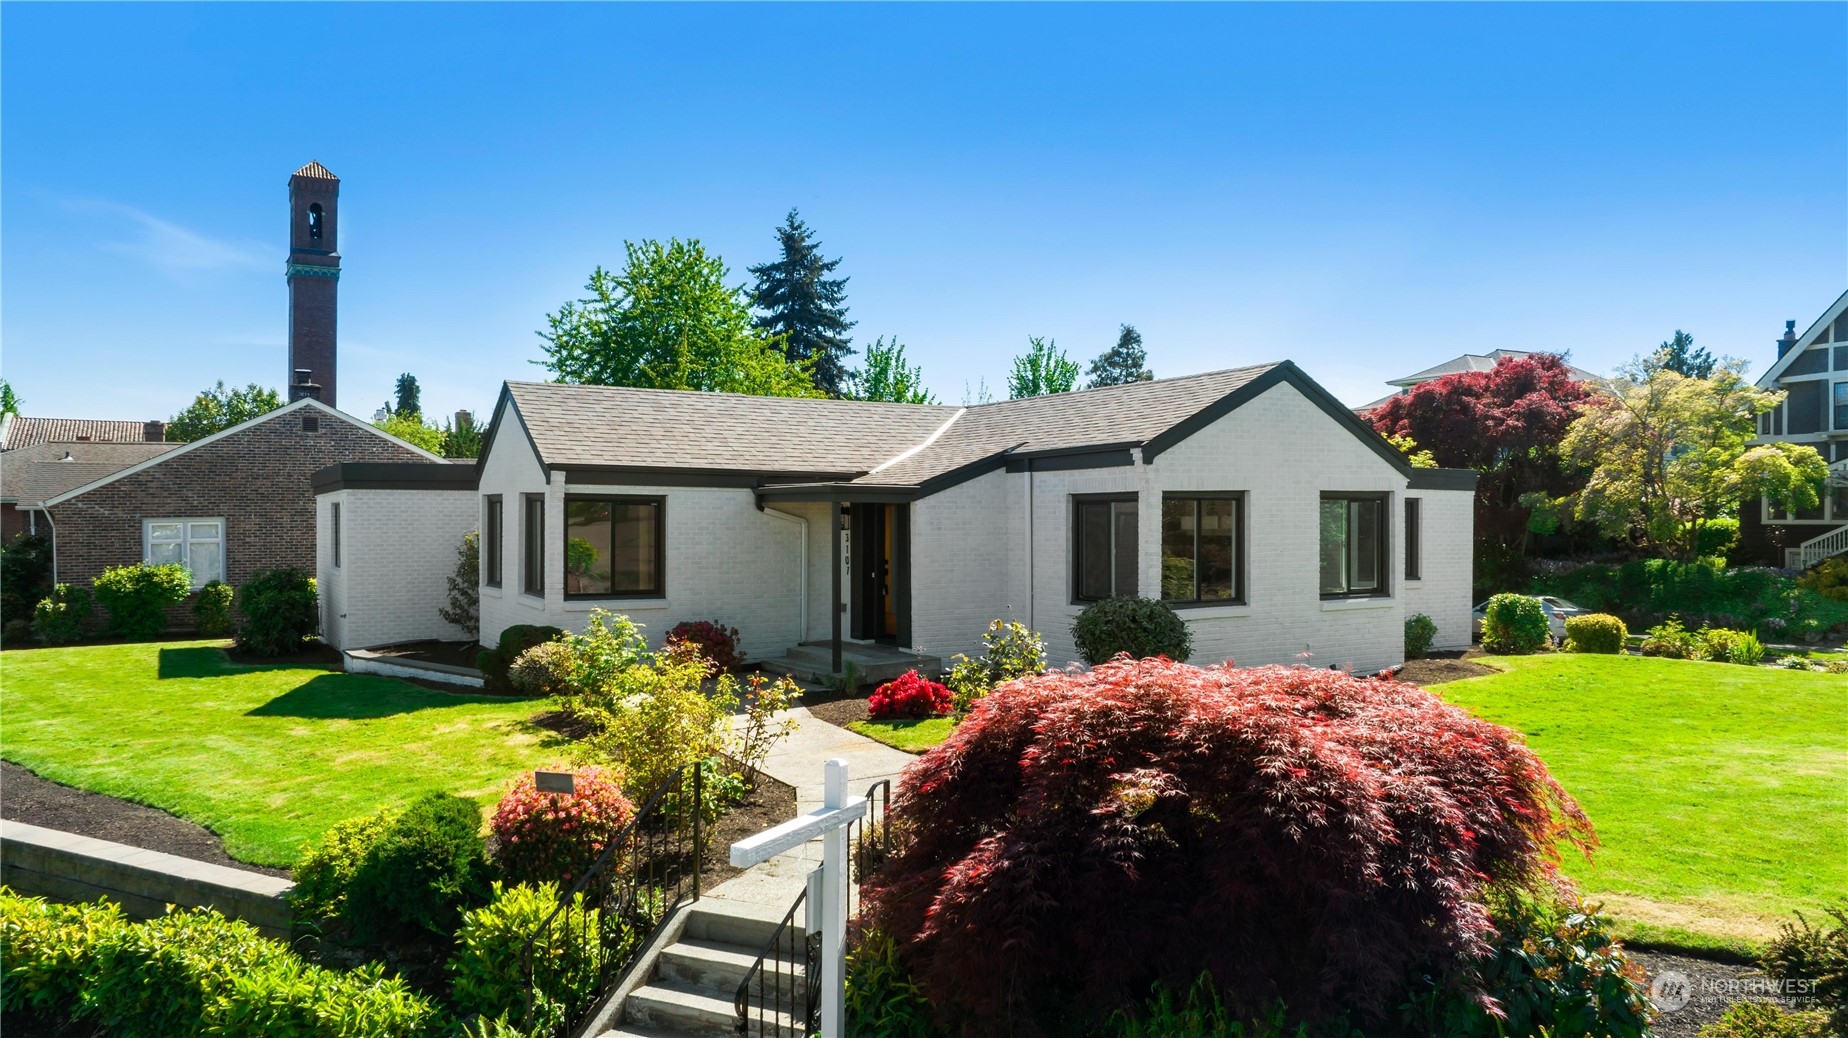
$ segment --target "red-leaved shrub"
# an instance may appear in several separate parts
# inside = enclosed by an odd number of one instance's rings
[[[1087,673],[1056,672],[1018,679],[987,696],[949,739],[907,769],[893,806],[896,856],[865,887],[865,921],[898,939],[906,966],[952,1030],[971,1035],[1042,1035],[1139,1003],[1156,980],[1184,991],[1205,969],[1243,1018],[1263,1016],[1280,999],[1304,1021],[1390,1011],[1412,966],[1443,968],[1486,953],[1492,926],[1480,896],[1487,879],[1536,882],[1551,878],[1562,837],[1588,849],[1595,840],[1586,816],[1513,732],[1470,716],[1417,687],[1304,668],[1199,668],[1160,659],[1108,662]]]
[[[922,719],[946,715],[953,709],[954,696],[946,686],[922,677],[914,669],[879,687],[868,698],[868,714],[873,719],[909,718]]]
[[[670,649],[678,645],[696,648],[700,656],[710,661],[721,671],[733,670],[744,661],[745,655],[736,649],[740,631],[734,627],[729,628],[716,621],[682,621],[669,630],[664,639],[665,646]]]
[[[538,792],[532,772],[524,773],[498,803],[490,825],[497,842],[495,857],[510,883],[554,882],[567,886],[587,868],[634,815],[634,805],[624,796],[614,777],[602,768],[588,767],[574,771],[574,794]]]

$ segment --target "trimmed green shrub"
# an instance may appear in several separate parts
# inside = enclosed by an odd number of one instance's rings
[[[207,1033],[225,1038],[425,1038],[432,1033],[442,1014],[429,1000],[411,990],[402,977],[384,977],[384,965],[372,961],[348,972],[328,970],[291,956],[273,960],[248,973],[234,977],[206,1006]]]
[[[506,674],[507,685],[514,691],[529,696],[552,696],[568,694],[574,686],[576,669],[574,656],[569,646],[558,640],[532,646],[519,654]]]
[[[1801,983],[1809,992],[1815,1004],[1832,1013],[1832,1023],[1840,1033],[1848,1033],[1848,899],[1824,907],[1825,921],[1821,926],[1814,926],[1799,912],[1795,923],[1783,923],[1777,937],[1768,943],[1759,963],[1766,973],[1780,981]]]
[[[532,951],[533,980],[545,1007],[578,1004],[595,990],[598,978],[600,918],[598,909],[586,906],[581,892],[542,934],[539,928],[559,905],[559,889],[551,883],[505,887],[496,882],[489,904],[466,913],[456,937],[456,949],[447,966],[453,980],[453,999],[458,1009],[490,1019],[508,1015],[518,1018],[523,1012],[527,979],[521,954],[526,942],[536,934],[541,934]],[[564,1020],[547,1020],[544,1011],[532,1033],[551,1033],[543,1025]]]
[[[81,996],[83,1013],[94,1013],[109,1032],[148,1038],[185,1038],[205,1032],[206,1007],[231,986],[235,978],[265,970],[293,956],[284,944],[264,937],[251,924],[227,918],[214,911],[179,909],[159,918],[112,932],[97,942]]]
[[[1819,1011],[1789,1011],[1770,1003],[1741,1001],[1728,1006],[1719,1021],[1705,1026],[1699,1032],[1698,1038],[1832,1038],[1842,1033],[1831,1026],[1828,1015]]]
[[[1704,628],[1698,634],[1702,643],[1702,657],[1710,661],[1752,666],[1759,664],[1764,656],[1764,647],[1754,633],[1718,628]]]
[[[215,580],[209,582],[200,589],[192,605],[192,609],[198,633],[206,637],[223,637],[233,634],[235,627],[232,617],[232,609],[235,593],[231,586],[221,581]]]
[[[49,538],[21,533],[0,548],[0,625],[18,621],[31,622],[35,605],[51,591],[51,547]]]
[[[318,843],[306,844],[292,870],[294,885],[288,896],[297,919],[308,924],[321,924],[339,917],[345,907],[347,890],[365,857],[390,828],[397,815],[392,809],[383,809],[375,814],[348,819],[338,823],[323,833]]]
[[[1686,630],[1678,616],[1671,616],[1661,624],[1647,630],[1639,649],[1641,655],[1688,660],[1701,658],[1704,651],[1704,641],[1701,636]]]
[[[107,901],[75,905],[51,904],[43,898],[21,896],[0,885],[0,1005],[9,1010],[28,1009],[67,1016],[76,1007],[83,985],[83,975],[99,942],[114,939],[116,933],[130,925],[118,906]]]
[[[1487,603],[1481,641],[1485,650],[1497,654],[1512,655],[1531,654],[1546,646],[1550,637],[1549,621],[1540,601],[1533,597],[1509,593],[1494,595]]]
[[[537,645],[561,639],[568,633],[562,629],[553,626],[516,624],[501,631],[496,649],[484,649],[477,654],[476,667],[483,672],[485,690],[504,694],[514,691],[509,682],[509,671],[515,661],[527,650]]]
[[[958,715],[966,714],[978,700],[984,697],[999,684],[1043,671],[1047,663],[1042,636],[1020,623],[997,619],[991,622],[983,635],[984,654],[976,659],[962,654],[955,655],[946,683],[953,693],[953,710]]]
[[[1191,634],[1184,620],[1165,602],[1150,598],[1118,596],[1092,603],[1083,610],[1072,624],[1071,631],[1080,654],[1087,664],[1097,666],[1124,652],[1137,659],[1165,656],[1177,662],[1185,662],[1191,654]]]
[[[495,859],[504,875],[516,882],[555,881],[561,883],[575,882],[634,817],[635,808],[609,772],[594,766],[574,770],[574,792],[569,795],[537,791],[533,772],[523,772],[497,805],[489,825],[496,838]]]
[[[361,940],[375,940],[416,929],[444,935],[455,931],[464,910],[485,902],[489,891],[489,868],[480,831],[482,814],[474,801],[444,793],[430,793],[418,799],[403,811],[368,848],[347,885],[343,918]]]
[[[38,637],[47,644],[63,644],[77,641],[85,636],[89,620],[94,612],[91,594],[88,589],[64,583],[56,584],[49,596],[39,602],[34,611],[33,628]]]
[[[1423,658],[1429,651],[1437,632],[1437,627],[1433,619],[1426,614],[1416,612],[1404,620],[1404,657],[1409,660]]]
[[[243,619],[236,633],[237,645],[259,656],[281,656],[299,652],[304,642],[319,630],[315,579],[299,567],[283,567],[258,572],[236,592],[236,606]]]
[[[1609,614],[1594,613],[1570,617],[1565,620],[1567,639],[1563,647],[1564,651],[1595,654],[1622,654],[1627,644],[1628,629],[1620,618]]]
[[[167,626],[167,610],[185,600],[191,589],[191,573],[179,563],[154,564],[138,563],[133,565],[108,568],[93,580],[95,601],[108,613],[108,633],[142,641],[160,634]]]

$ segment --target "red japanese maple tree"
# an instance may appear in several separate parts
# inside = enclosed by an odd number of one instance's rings
[[[1481,895],[1490,880],[1534,883],[1552,878],[1558,840],[1590,847],[1594,839],[1586,816],[1514,733],[1457,710],[1416,686],[1305,668],[1199,668],[1162,659],[1121,660],[1082,673],[1054,672],[1006,683],[984,699],[951,738],[906,770],[894,806],[896,855],[865,887],[864,919],[898,941],[904,963],[955,1034],[1042,1036],[1138,1003],[1157,980],[1183,991],[1205,969],[1239,1013],[1262,1016],[1280,999],[1302,1020],[1392,1010],[1414,965],[1441,970],[1483,953],[1492,928]]]

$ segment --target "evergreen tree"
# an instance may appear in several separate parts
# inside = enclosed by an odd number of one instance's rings
[[[936,403],[936,397],[922,386],[921,367],[907,367],[904,346],[894,338],[889,346],[882,336],[865,350],[865,365],[860,371],[852,373],[846,397],[858,400],[926,404]]]
[[[8,380],[0,377],[0,416],[20,414],[20,402]]]
[[[1075,388],[1080,372],[1080,364],[1069,359],[1063,351],[1057,349],[1055,341],[1040,337],[1030,337],[1028,353],[1015,358],[1008,382],[1010,399],[1069,392]]]
[[[421,417],[420,390],[416,377],[408,372],[399,375],[395,387],[396,407],[390,409],[391,413],[412,417]]]
[[[848,278],[828,278],[842,260],[824,260],[813,234],[793,208],[777,232],[782,259],[747,268],[757,279],[754,301],[760,312],[753,324],[768,336],[780,336],[786,356],[794,363],[813,362],[812,371],[815,385],[831,396],[843,396],[849,374],[843,362],[853,352],[847,332],[856,323],[846,320],[847,308],[843,303]]]
[[[1115,346],[1092,361],[1088,371],[1089,384],[1091,388],[1120,385],[1153,380],[1153,373],[1146,367],[1147,359],[1141,335],[1133,325],[1123,324],[1120,328],[1119,338]]]
[[[1686,378],[1711,379],[1716,366],[1716,359],[1705,349],[1693,349],[1693,336],[1678,329],[1670,341],[1662,343],[1644,365],[1645,371],[1661,370],[1674,372]]]

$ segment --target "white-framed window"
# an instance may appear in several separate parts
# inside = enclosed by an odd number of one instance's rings
[[[191,571],[193,587],[198,588],[213,580],[223,580],[225,575],[224,540],[224,520],[220,518],[171,518],[144,520],[144,561],[151,564],[180,563]]]

